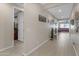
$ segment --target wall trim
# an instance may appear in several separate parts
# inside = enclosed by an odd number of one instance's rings
[[[72,46],[74,50],[76,56],[78,56],[77,49],[76,51],[75,45],[72,44]]]
[[[5,48],[0,49],[0,52],[4,51],[15,46],[12,45],[10,46],[9,46]]]
[[[26,53],[23,53],[24,56],[28,56],[29,55],[35,51],[40,47],[46,43],[46,41],[47,43],[49,39],[44,41],[43,42],[34,48],[30,51]]]

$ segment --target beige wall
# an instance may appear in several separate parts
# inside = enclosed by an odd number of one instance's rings
[[[79,45],[79,32],[76,32],[76,30],[73,30],[73,32],[71,32],[71,38],[73,42],[76,42],[74,43]],[[75,12],[79,13],[79,3],[77,4],[76,5],[74,9],[74,13],[73,11],[74,15],[75,23],[75,29],[76,27],[76,22],[77,22],[75,17],[78,17],[79,17],[78,15],[75,16]]]
[[[13,34],[13,22],[12,24],[13,18],[13,11],[12,7],[7,4],[2,4],[4,3],[1,4],[0,2],[0,50],[6,48],[10,47],[11,45],[12,47]]]
[[[24,7],[24,43],[25,53],[26,53],[30,51],[37,46],[46,40],[50,39],[49,38],[49,28],[48,23],[39,22],[38,20],[38,16],[39,14],[43,15],[49,19],[50,18],[51,18],[48,13],[44,10],[43,9],[41,5],[39,4],[35,4],[29,3],[31,4],[25,4]]]
[[[24,16],[24,12],[20,12],[19,14],[18,12],[18,40],[23,41],[24,43],[23,34],[23,24]]]

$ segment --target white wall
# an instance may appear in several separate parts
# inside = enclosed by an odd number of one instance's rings
[[[79,32],[75,32],[77,33],[72,34],[73,41],[76,42],[74,43],[79,45]],[[79,3],[77,5],[76,3],[75,12],[78,12],[79,13]],[[79,22],[75,20],[75,28],[76,26],[76,22]],[[79,15],[79,14],[78,15],[76,15],[77,18]],[[75,15],[75,13],[73,14]],[[75,38],[74,39],[74,37],[75,37]]]
[[[29,3],[31,4],[25,4],[24,7],[24,46],[25,52],[23,53],[26,53],[30,51],[37,46],[46,40],[50,39],[49,38],[49,30],[48,23],[39,22],[38,18],[39,14],[40,14],[48,18],[49,19],[50,18],[49,15],[52,16],[49,14],[44,10],[43,9],[41,5],[39,4],[35,4]]]
[[[72,29],[69,30],[71,30],[70,33],[70,37],[73,43],[74,41],[76,45],[77,43],[79,46],[79,32],[75,32],[77,31],[75,30],[76,28],[77,27],[75,26],[75,28]],[[73,18],[76,22],[75,15],[75,12],[79,12],[79,4],[76,4],[73,10],[71,17],[72,20]],[[76,24],[75,22],[75,25],[76,25]],[[76,15],[76,17],[77,17],[77,16]]]
[[[18,14],[18,40],[19,40],[24,42],[23,35],[23,26],[24,14],[25,13],[21,12],[19,13]]]
[[[18,19],[16,18],[14,18],[15,28],[17,28]]]
[[[4,49],[5,48],[9,48],[7,47],[13,46],[13,22],[12,24],[13,20],[13,8],[8,4],[1,3],[3,4],[1,4],[0,2],[0,50]]]

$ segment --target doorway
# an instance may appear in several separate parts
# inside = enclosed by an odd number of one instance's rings
[[[23,39],[23,24],[24,12],[21,10],[17,8],[14,8],[14,45],[18,45],[23,44],[24,40]]]

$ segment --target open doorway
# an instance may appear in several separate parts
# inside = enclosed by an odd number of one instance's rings
[[[23,24],[24,12],[21,10],[17,8],[14,8],[14,45],[18,45],[23,44],[24,40],[23,39]]]

